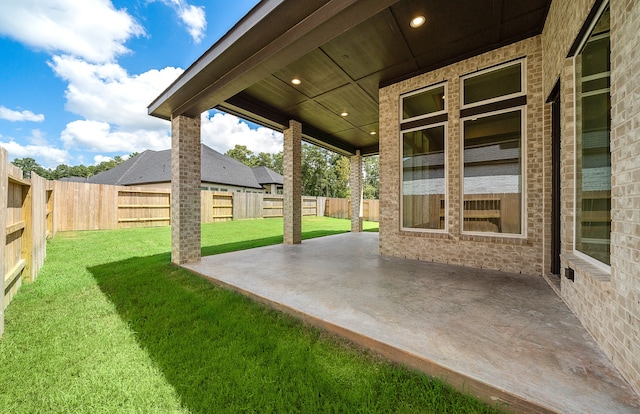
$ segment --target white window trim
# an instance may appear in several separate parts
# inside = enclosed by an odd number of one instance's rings
[[[445,121],[400,131],[400,137],[399,166],[400,170],[399,179],[400,196],[399,223],[401,231],[420,233],[429,233],[446,234],[449,232],[448,225],[449,211],[448,207],[449,203],[448,190],[449,186],[448,161],[449,148],[448,147],[448,121]],[[403,163],[403,134],[409,132],[438,127],[444,126],[444,198],[445,202],[444,207],[444,229],[430,229],[403,227],[404,219],[403,215],[404,211],[404,203]]]
[[[573,149],[574,153],[573,174],[573,224],[573,234],[572,253],[581,259],[607,273],[611,275],[611,266],[604,263],[576,249],[577,241],[577,205],[576,201],[577,197],[577,187],[576,183],[577,171],[577,132],[578,128],[574,124],[574,144]],[[609,1],[604,1],[593,19],[590,23],[589,28],[581,41],[573,58],[573,81],[574,85],[573,92],[573,119],[577,120],[577,100],[578,98],[576,85],[578,81],[576,77],[576,60],[584,48],[586,43],[593,31],[597,22],[603,14],[604,10],[609,6]],[[610,72],[608,72],[610,77]]]
[[[460,77],[460,110],[480,106],[513,98],[527,95],[526,68],[526,57],[524,57],[519,59],[511,61],[474,72]],[[521,72],[521,81],[522,91],[514,93],[469,104],[464,104],[464,81],[469,79],[507,67],[517,65],[515,64],[520,64]]]
[[[448,105],[447,102],[448,98],[447,81],[421,88],[420,89],[405,93],[400,95],[399,116],[400,124],[433,117],[448,113],[447,109]],[[444,109],[440,111],[430,113],[416,116],[411,118],[403,119],[403,102],[404,98],[408,97],[432,90],[438,89],[444,85]]]
[[[465,235],[487,237],[494,237],[520,239],[527,239],[528,230],[527,227],[527,172],[527,156],[526,152],[527,146],[527,114],[526,105],[522,105],[466,117],[460,119],[460,234]],[[517,234],[511,233],[485,232],[478,232],[464,231],[464,131],[464,121],[471,120],[517,111],[521,112],[521,141],[520,145],[521,149],[521,205],[521,233]]]

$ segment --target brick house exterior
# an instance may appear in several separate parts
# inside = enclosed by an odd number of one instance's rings
[[[545,279],[573,311],[634,389],[640,393],[640,52],[640,2],[633,0],[552,0],[546,3],[540,31],[513,40],[474,49],[417,70],[401,59],[369,76],[359,75],[357,69],[385,64],[385,59],[364,59],[363,67],[353,67],[351,57],[334,42],[347,44],[361,32],[366,45],[367,21],[398,16],[418,1],[329,1],[327,7],[303,12],[295,19],[291,10],[281,15],[272,3],[289,6],[288,0],[262,3],[218,47],[238,48],[237,76],[237,88],[224,89],[233,82],[227,79],[217,88],[203,82],[212,97],[190,102],[201,69],[193,67],[150,106],[150,114],[166,118],[178,116],[173,123],[180,126],[184,117],[215,106],[285,132],[285,195],[300,173],[295,151],[300,138],[352,155],[352,167],[361,165],[361,155],[380,154],[380,254],[520,273]],[[584,148],[578,131],[593,113],[583,116],[581,99],[598,94],[607,101],[610,113],[606,135],[593,135],[593,148]],[[520,78],[516,92],[467,102],[475,79],[517,67]],[[341,66],[335,77],[324,79],[337,93],[326,99],[318,90],[309,90],[304,98],[286,80],[313,66],[306,64],[305,57],[327,69]],[[606,14],[606,33],[597,38],[606,40],[608,64],[601,76],[583,76],[577,62]],[[272,56],[267,46],[241,57],[240,52],[252,29],[261,29],[266,38],[284,16],[309,25],[307,32],[300,24],[295,31],[273,33]],[[517,134],[504,130],[495,144],[474,144],[471,130],[499,116],[515,116]],[[357,95],[362,113],[370,109],[372,99],[366,98],[367,87],[375,83],[377,124],[369,118],[347,131],[340,105],[352,104]],[[404,103],[423,92],[437,92],[432,117],[426,104],[418,108],[426,113],[405,117]],[[409,159],[417,171],[431,161],[425,154],[412,156],[413,150],[442,158],[439,171],[429,170],[418,179],[414,173],[403,175]],[[299,217],[294,214],[284,222],[289,244],[299,242]],[[491,172],[486,160],[498,161],[516,148],[516,161],[503,162]],[[578,81],[599,83],[599,92],[583,93]],[[412,149],[410,141],[421,128],[429,138]],[[585,207],[586,193],[605,193],[607,198],[592,199],[593,207]],[[590,219],[599,234],[588,236],[582,223]],[[266,94],[265,90],[279,90],[282,108]],[[603,159],[598,151],[605,136],[610,152]],[[503,199],[488,200],[488,193],[507,193]],[[365,93],[346,93],[356,83]],[[318,122],[308,129],[303,105],[309,108],[308,123]],[[356,188],[362,177],[352,173],[351,181]],[[506,226],[506,210],[516,218]],[[351,229],[360,229],[356,213]],[[405,46],[413,41],[410,34],[404,36]],[[341,87],[339,77],[352,77]],[[187,172],[184,180],[197,181]],[[588,244],[594,253],[583,254]],[[335,117],[324,111],[334,107]],[[496,39],[503,33],[498,30],[492,34]],[[397,52],[391,47],[385,51],[391,55]],[[377,136],[377,144],[365,136]],[[333,32],[326,23],[335,21]],[[416,64],[426,56],[413,57]],[[176,258],[191,256],[175,252]],[[438,196],[436,203],[426,196]],[[386,26],[379,25],[380,37]]]

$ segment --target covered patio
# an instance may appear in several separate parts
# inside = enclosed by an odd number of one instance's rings
[[[638,243],[632,229],[638,228],[637,153],[637,108],[633,100],[637,86],[627,74],[637,72],[638,27],[640,7],[625,0],[590,0],[585,2],[468,0],[444,1],[406,0],[262,0],[148,106],[149,115],[172,121],[172,261],[362,343],[391,358],[434,374],[489,401],[502,401],[514,410],[576,412],[638,412],[640,405]],[[211,109],[221,110],[283,133],[284,207],[284,246],[201,259],[200,210],[201,114]],[[351,234],[301,243],[301,141],[312,143],[351,157]],[[362,158],[380,155],[380,235],[361,234]],[[594,91],[580,92],[576,86],[597,79],[607,86],[597,90],[602,102],[582,104]],[[593,51],[598,61],[596,76],[580,65]],[[254,255],[268,255],[270,262],[250,260]],[[578,118],[576,109],[585,107],[589,116]],[[552,279],[560,299],[543,278]],[[581,176],[594,178],[584,187]]]
[[[479,397],[489,404],[500,403],[505,411],[528,412],[605,413],[638,413],[640,401],[574,315],[543,279],[517,274],[381,256],[378,252],[378,234],[364,232],[343,234],[308,240],[302,244],[273,246],[206,257],[199,262],[183,266],[200,275],[346,338],[396,361],[444,379],[451,385]]]

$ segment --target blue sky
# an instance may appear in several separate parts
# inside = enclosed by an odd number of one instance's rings
[[[147,149],[160,150],[170,148],[170,123],[147,115],[147,105],[259,1],[251,0],[1,0],[0,5],[0,145],[9,151],[9,159],[31,157],[44,167],[53,168],[59,164],[78,165],[92,165],[113,157]],[[202,142],[223,153],[236,144],[245,145],[254,152],[276,152],[281,150],[282,138],[279,133],[244,122],[230,115],[210,111],[202,115]]]

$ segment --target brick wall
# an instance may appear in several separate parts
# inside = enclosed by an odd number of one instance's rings
[[[551,4],[545,25],[542,35],[543,61],[543,87],[545,98],[550,93],[564,67],[565,59],[567,55],[595,0],[554,0]]]
[[[542,89],[542,61],[541,38],[537,36],[392,85],[380,90],[380,212],[380,249],[382,254],[423,260],[539,275],[543,272],[545,217],[544,210],[549,201],[544,195],[545,171],[544,166],[550,156],[550,149],[545,147],[543,138],[544,124],[544,107]],[[525,161],[523,171],[526,177],[526,187],[523,192],[523,202],[525,206],[525,238],[491,236],[461,235],[461,139],[459,109],[460,76],[518,58],[526,57],[527,106],[526,113]],[[447,223],[448,231],[444,233],[402,231],[400,220],[400,151],[399,106],[401,94],[447,80],[448,123],[447,128]]]
[[[611,84],[612,124],[611,141],[612,163],[612,204],[611,271],[594,265],[573,252],[574,225],[575,101],[573,59],[566,56],[594,2],[590,0],[556,1],[552,4],[542,37],[543,49],[545,95],[560,77],[561,83],[562,115],[562,137],[561,160],[562,182],[562,273],[568,266],[575,271],[574,282],[563,277],[561,281],[561,296],[635,390],[640,393],[640,122],[640,48],[640,2],[633,0],[614,0],[610,1],[611,19]]]

